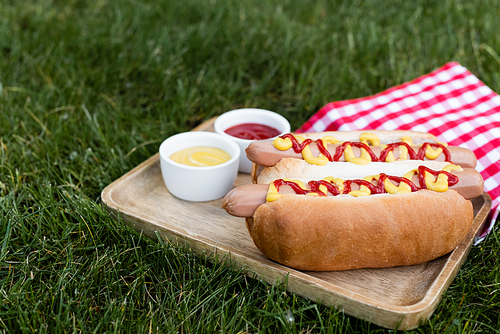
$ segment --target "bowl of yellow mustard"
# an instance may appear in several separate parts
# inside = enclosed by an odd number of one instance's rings
[[[168,190],[173,196],[185,200],[198,202],[215,200],[221,198],[232,189],[238,173],[240,149],[235,142],[216,133],[200,131],[194,131],[179,134],[169,137],[159,147],[161,171],[164,182]]]

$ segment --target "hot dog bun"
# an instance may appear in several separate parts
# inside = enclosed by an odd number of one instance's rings
[[[247,228],[258,249],[271,259],[295,269],[315,271],[329,271],[362,268],[379,268],[417,264],[432,260],[451,251],[464,239],[471,227],[473,216],[472,204],[452,189],[442,194],[424,189],[417,192],[401,195],[379,195],[356,198],[349,196],[310,198],[306,196],[284,195],[279,200],[260,205],[252,217],[246,219]]]

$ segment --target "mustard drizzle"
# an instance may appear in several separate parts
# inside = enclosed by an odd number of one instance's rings
[[[365,165],[373,161],[369,152],[365,148],[360,147],[361,154],[360,157],[356,157],[353,152],[351,145],[346,145],[343,153],[345,161],[360,165]],[[310,164],[324,166],[329,160],[326,156],[321,153],[316,157],[314,157],[308,144],[305,144],[301,151],[303,159]],[[425,157],[430,160],[434,160],[444,152],[442,148],[448,145],[445,143],[433,144],[429,143],[425,143]],[[362,133],[359,138],[360,142],[366,145],[381,146],[383,151],[388,145],[380,145],[380,139],[375,134],[369,133]],[[273,141],[273,145],[276,149],[284,151],[294,147],[293,139],[289,137],[282,136],[277,138]],[[409,159],[409,154],[408,147],[402,143],[412,146],[412,141],[411,137],[405,136],[400,139],[402,144],[398,145],[399,149],[399,156],[398,161]],[[326,144],[335,144],[340,143],[334,136],[326,136],[316,141],[318,146],[322,145],[326,148]],[[396,160],[391,149],[384,160],[386,162],[393,162]],[[301,145],[306,140],[304,137],[289,134]],[[443,146],[435,149],[431,145]],[[415,156],[415,151],[412,156]],[[310,139],[308,141],[313,142]]]
[[[387,194],[403,194],[408,193],[422,189],[427,189],[439,192],[444,192],[448,190],[449,186],[456,184],[459,178],[449,172],[454,170],[459,171],[463,169],[459,166],[453,165],[447,165],[440,171],[433,171],[426,167],[422,166],[406,173],[402,178],[389,176],[382,174],[367,176],[361,180],[371,183],[375,180],[378,182],[382,176],[384,178],[383,189]],[[360,190],[350,191],[346,194],[358,197],[373,195],[370,188],[358,180],[345,180],[338,178],[330,177],[323,178],[322,180],[336,187],[340,194],[345,194],[346,185],[353,183],[358,183],[360,186]],[[276,180],[269,185],[266,201],[271,202],[277,200],[282,196],[275,184]],[[315,190],[307,193],[306,195],[323,196],[327,196],[328,190],[326,186],[321,185]],[[302,190],[307,191],[309,190],[302,181],[296,180],[282,179],[285,181],[295,182]],[[416,173],[419,177],[420,188],[413,183],[412,179]],[[311,185],[319,181],[311,181],[307,184],[312,188]],[[399,181],[399,185],[394,184],[391,180]],[[449,179],[450,176],[454,178],[451,182]],[[374,188],[380,189],[379,184]],[[433,174],[437,174],[436,178]]]

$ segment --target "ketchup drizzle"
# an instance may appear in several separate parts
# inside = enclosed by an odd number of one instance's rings
[[[385,189],[385,180],[387,179],[396,183],[396,186],[400,186],[401,182],[406,183],[410,188],[411,192],[415,192],[422,189],[427,189],[425,179],[425,173],[427,172],[431,173],[434,177],[438,177],[441,173],[448,177],[448,187],[458,184],[459,178],[455,175],[445,171],[435,171],[425,166],[419,166],[417,170],[419,183],[420,187],[410,180],[403,177],[393,176],[382,173],[380,174],[376,185],[369,181],[360,179],[346,180],[343,184],[343,191],[341,192],[336,184],[325,180],[309,181],[308,183],[309,189],[302,189],[296,182],[279,179],[272,181],[278,192],[281,186],[286,185],[290,186],[297,195],[305,195],[309,193],[315,193],[320,196],[325,196],[327,195],[320,190],[320,186],[325,186],[328,192],[335,196],[343,194],[349,194],[352,188],[352,184],[356,184],[360,186],[364,186],[368,188],[371,194],[383,194],[388,192]]]
[[[363,143],[359,142],[345,142],[341,144],[343,145],[337,146],[335,154],[333,158],[333,161],[339,161],[343,154],[345,150],[345,149],[348,145],[356,147],[361,149],[365,149],[370,156],[373,162],[375,162],[379,161],[379,159],[374,153],[369,146]]]
[[[288,138],[290,139],[292,143],[292,147],[296,154],[297,153],[301,153],[304,148],[308,145],[314,141],[312,139],[308,139],[304,140],[300,145],[299,143],[295,137],[291,134],[290,135],[289,133],[284,135],[279,137],[279,138],[284,139]]]
[[[451,173],[444,171],[435,171],[425,166],[419,166],[418,169],[418,176],[420,185],[422,189],[427,189],[427,187],[425,181],[425,172],[429,172],[430,173],[436,178],[441,174],[445,174],[448,178],[448,186],[452,186],[458,183],[459,179],[457,176]]]
[[[421,145],[423,146],[419,149],[418,156],[419,160],[423,160],[425,156],[425,152],[428,146],[430,146],[435,149],[438,148],[442,148],[443,152],[445,155],[445,161],[447,162],[451,162],[451,155],[449,151],[444,145],[436,143],[431,143],[427,142]]]
[[[317,139],[319,140],[316,140],[317,145],[320,152],[322,154],[331,162],[333,161],[333,159],[330,153],[325,146],[325,145],[321,139]],[[296,153],[298,153],[297,151]]]
[[[407,142],[400,142],[388,144],[381,152],[378,158],[368,145],[360,142],[345,142],[338,146],[333,157],[332,156],[321,139],[313,140],[308,138],[299,144],[296,138],[291,134],[286,134],[278,138],[285,139],[287,138],[291,140],[293,149],[295,153],[301,153],[304,148],[312,142],[316,142],[319,150],[330,162],[339,161],[348,145],[360,148],[365,149],[370,156],[373,162],[382,162],[386,160],[388,154],[393,151],[396,147],[403,146],[407,148],[410,160],[424,160],[427,147],[430,146],[435,149],[440,148],[442,149],[445,156],[445,161],[451,163],[451,155],[448,149],[442,144],[425,142],[420,148],[417,153]]]
[[[326,194],[324,193],[319,189],[321,185],[325,186],[327,188],[327,192],[329,192],[333,195],[336,196],[341,194],[341,193],[336,184],[329,182],[325,180],[319,180],[317,181],[309,181],[308,184],[311,190],[321,195],[326,196]]]
[[[344,189],[343,194],[349,194],[351,191],[351,186],[353,183],[358,185],[368,187],[371,193],[372,194],[380,194],[385,192],[385,189],[380,189],[380,187],[374,185],[370,182],[365,180],[359,179],[356,179],[352,180],[348,180],[344,182]]]
[[[382,173],[381,175],[380,173],[379,183],[379,187],[384,187],[384,191],[385,191],[384,182],[385,184],[385,179],[396,182],[398,186],[402,183],[400,182],[406,183],[410,188],[412,193],[421,189],[410,180],[404,177],[393,176],[387,175]],[[420,178],[419,181],[420,183]]]
[[[410,160],[422,160],[424,159],[419,157],[419,156],[413,149],[410,145],[404,142],[397,142],[399,143],[394,143],[388,144],[386,148],[381,151],[380,158],[381,161],[385,161],[387,157],[387,155],[391,152],[397,147],[401,145],[405,146],[406,147],[408,151],[408,155],[410,156]],[[425,155],[425,148],[424,150],[424,157]]]
[[[274,187],[275,185],[277,192],[281,186],[286,185],[290,186],[295,193],[299,195],[305,195],[308,193],[314,192],[318,192],[318,191],[303,189],[295,182],[281,179],[276,179],[278,180],[273,181]],[[322,191],[317,194],[321,195]]]

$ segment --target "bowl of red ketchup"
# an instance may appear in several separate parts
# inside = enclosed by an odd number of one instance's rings
[[[246,108],[228,111],[217,118],[214,124],[215,132],[232,140],[238,144],[241,150],[239,165],[239,172],[244,173],[251,173],[252,162],[246,157],[245,150],[252,141],[260,140],[273,139],[279,136],[290,132],[290,124],[286,118],[279,114],[268,110],[253,108]]]

